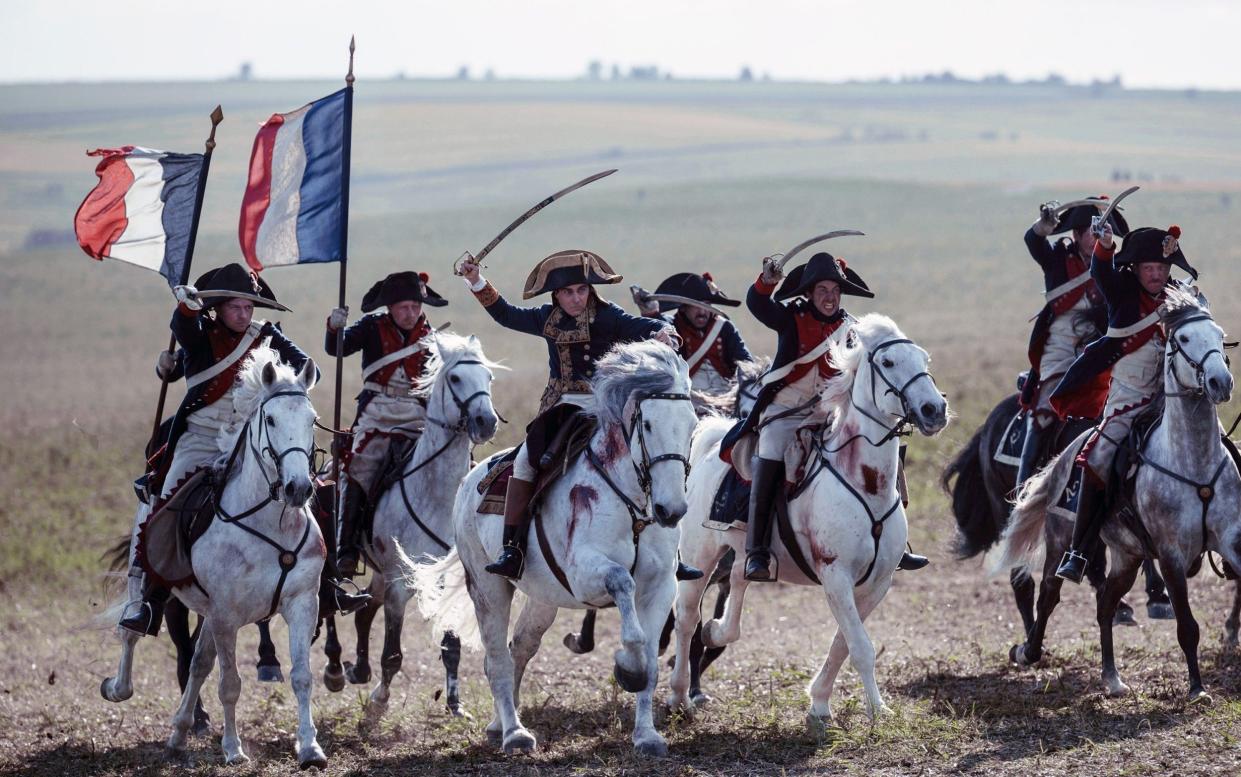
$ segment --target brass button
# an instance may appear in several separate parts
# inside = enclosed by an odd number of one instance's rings
[[[589,362],[591,359],[590,355],[588,354],[587,354],[583,356],[583,358],[584,360]]]

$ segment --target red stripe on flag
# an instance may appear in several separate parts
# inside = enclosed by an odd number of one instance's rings
[[[243,255],[248,265],[257,272],[264,269],[257,255],[257,236],[270,201],[272,178],[272,158],[277,134],[284,121],[284,115],[274,114],[260,129],[256,136],[253,146],[247,185],[243,198],[239,227],[239,239]]]
[[[86,254],[99,261],[105,258],[116,241],[124,232],[128,224],[124,198],[134,181],[134,176],[125,159],[134,146],[127,146],[120,149],[98,149],[87,154],[106,157],[96,166],[96,174],[100,180],[80,205],[75,215],[74,226],[78,242]]]

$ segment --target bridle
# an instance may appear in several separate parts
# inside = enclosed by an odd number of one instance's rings
[[[882,395],[894,394],[899,398],[902,408],[902,413],[887,412],[889,416],[898,419],[890,427],[887,420],[876,416],[858,404],[851,394],[850,400],[852,407],[861,414],[887,430],[884,436],[876,442],[857,434],[876,448],[899,436],[907,436],[911,434],[909,427],[915,414],[910,405],[906,392],[915,382],[924,377],[930,380],[938,392],[933,376],[927,371],[922,371],[909,378],[903,385],[897,386],[883,371],[880,365],[876,363],[876,358],[883,350],[896,345],[905,344],[916,345],[912,340],[905,338],[896,338],[879,344],[868,352],[867,361],[871,376],[871,401],[873,406],[878,407],[877,388],[879,380],[888,387]],[[850,444],[855,436],[844,444]]]
[[[1178,323],[1175,329],[1169,330],[1168,337],[1169,364],[1173,380],[1181,391],[1165,392],[1165,396],[1176,398],[1195,398],[1204,396],[1206,392],[1205,383],[1205,364],[1212,355],[1220,355],[1227,367],[1228,360],[1220,348],[1212,348],[1208,350],[1197,359],[1190,357],[1180,344],[1175,335],[1183,327],[1189,324],[1204,321],[1214,321],[1212,316],[1204,313],[1192,316]],[[1195,386],[1189,387],[1182,382],[1173,364],[1178,357],[1193,369],[1195,377]],[[1223,348],[1234,347],[1236,343],[1224,343]]]
[[[627,443],[632,451],[635,433],[641,456],[641,464],[635,463],[630,457],[646,504],[640,506],[619,488],[608,473],[593,448],[587,446],[586,455],[589,462],[626,506],[635,522],[635,544],[640,529],[636,528],[639,522],[645,524],[650,522],[646,515],[651,499],[651,471],[654,465],[666,461],[679,461],[683,466],[687,480],[690,472],[690,463],[687,456],[673,452],[651,456],[644,433],[645,426],[643,408],[645,402],[658,400],[692,402],[689,393],[657,392],[644,392],[635,395],[635,408],[629,428],[625,430]]]
[[[282,502],[279,492],[283,479],[283,461],[286,456],[295,453],[306,455],[308,472],[311,471],[313,450],[297,446],[288,448],[278,453],[271,441],[266,408],[267,403],[278,398],[293,396],[305,397],[309,403],[309,397],[306,391],[289,389],[276,392],[265,398],[259,408],[259,448],[252,439],[249,443],[250,449],[261,462],[266,454],[275,465],[276,475],[275,480],[269,479],[265,468],[260,467],[260,471],[268,487],[269,501]],[[249,440],[249,420],[242,432],[242,438]]]
[[[461,359],[444,368],[447,373],[446,387],[449,395],[458,409],[458,421],[454,424],[433,417],[428,413],[427,420],[443,428],[456,433],[464,432],[468,425],[470,403],[482,396],[490,396],[490,388],[481,389],[462,399],[452,385],[452,370],[459,366],[468,365],[483,365],[483,361],[476,359]]]

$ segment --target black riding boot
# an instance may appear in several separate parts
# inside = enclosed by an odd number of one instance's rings
[[[1033,475],[1040,463],[1043,444],[1048,431],[1053,425],[1049,423],[1045,428],[1039,424],[1036,413],[1031,412],[1027,421],[1027,427],[1015,484],[1014,492],[1018,492],[1027,479]]]
[[[343,577],[355,577],[358,573],[359,555],[359,537],[361,533],[361,517],[366,501],[366,495],[358,484],[347,478],[342,478],[342,485],[344,489],[343,505],[341,507],[338,546],[336,554],[336,566]]]
[[[157,636],[162,622],[164,607],[171,594],[169,590],[155,584],[147,574],[144,576],[141,605],[134,614],[122,619],[118,625],[122,628],[140,635]]]
[[[319,592],[319,611],[320,617],[329,617],[338,612],[344,615],[349,615],[367,606],[371,600],[370,594],[364,591],[354,594],[342,587],[340,575],[330,556],[325,561],[321,574]]]
[[[514,580],[520,579],[524,570],[525,552],[525,542],[529,527],[529,505],[534,489],[534,483],[514,477],[510,477],[506,493],[502,551],[496,561],[486,566],[485,570],[490,573]]]
[[[686,564],[682,561],[678,551],[676,575],[675,576],[677,581],[690,581],[702,578],[705,575],[703,571]]]
[[[750,581],[775,582],[775,577],[770,574],[770,549],[775,501],[783,480],[784,462],[755,457],[753,478],[751,486],[747,532],[745,578]]]
[[[896,487],[903,509],[907,509],[909,505],[909,495],[904,463],[907,445],[900,445],[898,449],[898,467]],[[911,571],[921,569],[930,563],[927,557],[915,554],[907,549],[898,565],[898,570]]]
[[[1077,513],[1074,521],[1073,540],[1070,549],[1066,552],[1056,573],[1057,577],[1076,583],[1080,583],[1085,573],[1088,560],[1094,552],[1105,511],[1105,488],[1095,482],[1090,473],[1083,473],[1081,489],[1079,496]]]
[[[910,571],[921,569],[928,565],[930,562],[929,558],[914,553],[910,550],[907,550],[898,564],[897,570]]]

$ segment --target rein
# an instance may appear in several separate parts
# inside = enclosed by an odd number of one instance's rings
[[[259,449],[250,438],[251,421],[247,421],[240,434],[226,465],[215,495],[216,517],[223,523],[238,527],[276,549],[281,572],[273,593],[268,613],[262,620],[269,620],[277,612],[281,594],[289,573],[296,565],[301,551],[308,539],[311,520],[307,517],[301,538],[294,549],[287,549],[262,532],[243,523],[242,520],[255,514],[272,503],[281,501],[277,495],[282,477],[282,464],[284,457],[291,453],[298,452],[306,455],[309,469],[312,453],[303,448],[293,447],[277,454],[268,434],[266,445]],[[228,484],[228,476],[247,442],[260,463],[260,472],[268,486],[268,495],[251,508],[231,516],[221,505],[223,493]],[[260,442],[267,427],[265,411],[266,404],[273,399],[290,396],[300,396],[309,399],[305,390],[283,390],[274,393],[264,399],[259,408]],[[270,455],[278,474],[275,482],[268,478],[265,468],[261,466],[263,454]],[[281,521],[287,508],[283,507],[281,513]]]

